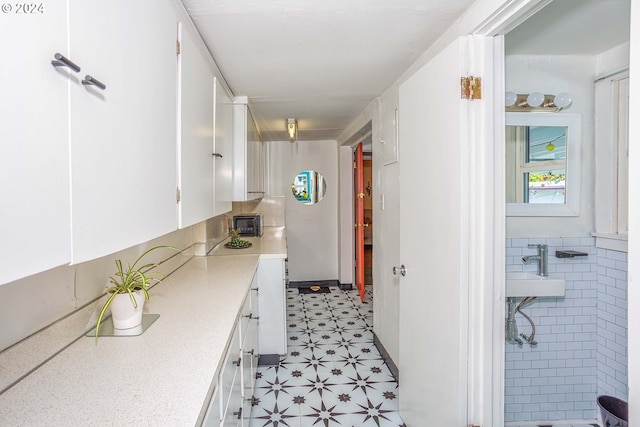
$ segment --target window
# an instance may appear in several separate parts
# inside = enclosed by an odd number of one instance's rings
[[[575,114],[555,113],[516,113],[508,112],[506,116],[505,143],[506,165],[506,206],[507,216],[577,216],[579,212],[581,123],[580,116]]]
[[[626,251],[626,240],[628,232],[628,122],[629,86],[628,73],[625,72],[597,81],[596,86],[596,185],[595,193],[596,217],[596,246],[610,249]]]

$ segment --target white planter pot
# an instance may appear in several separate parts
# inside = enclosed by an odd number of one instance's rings
[[[140,325],[142,321],[142,316],[145,299],[145,294],[141,291],[133,293],[137,302],[137,308],[134,307],[129,294],[117,294],[114,298],[110,306],[114,329],[128,329],[136,327]]]

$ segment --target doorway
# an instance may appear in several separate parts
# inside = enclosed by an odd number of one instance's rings
[[[505,267],[507,271],[535,271],[535,265],[525,265],[521,258],[536,252],[529,245],[548,244],[549,277],[565,279],[565,295],[559,298],[541,297],[515,317],[520,333],[515,335],[529,337],[530,341],[519,339],[507,341],[505,351],[504,421],[506,426],[527,423],[566,425],[571,423],[592,424],[599,416],[595,396],[604,393],[627,401],[627,367],[610,360],[626,360],[626,301],[623,296],[616,304],[608,305],[602,295],[609,294],[612,272],[597,273],[601,250],[595,238],[587,237],[592,232],[601,233],[598,211],[618,204],[605,201],[598,192],[604,185],[606,161],[596,150],[614,151],[603,143],[612,139],[594,140],[594,134],[604,126],[595,124],[599,114],[613,112],[610,101],[598,104],[597,82],[607,76],[613,76],[628,66],[629,18],[629,0],[615,0],[605,4],[596,0],[556,0],[549,3],[505,34],[505,91],[520,94],[543,93],[547,95],[570,94],[573,102],[561,112],[546,113],[555,117],[580,115],[582,169],[569,167],[566,180],[582,182],[576,214],[571,216],[551,215],[552,203],[543,203],[524,217],[507,209],[505,236]],[[552,254],[567,249],[583,251],[590,254],[578,263],[558,258]],[[558,160],[560,144],[543,145],[545,154]],[[610,332],[609,316],[617,318],[619,335]],[[609,249],[606,256],[626,259],[626,252]],[[612,336],[616,346],[603,345],[598,336]],[[531,181],[524,190],[534,192],[537,183]],[[567,187],[564,197],[577,196]],[[518,202],[516,208],[531,208],[526,203]],[[615,271],[616,277],[622,277],[627,271]],[[612,381],[610,372],[615,372],[616,378]],[[617,192],[604,190],[608,196]],[[597,35],[590,30],[598,27]],[[623,286],[621,279],[616,286]],[[596,183],[591,187],[589,179]]]
[[[353,153],[353,209],[355,220],[353,234],[355,261],[355,283],[363,302],[365,298],[365,286],[373,286],[373,217],[372,200],[373,194],[372,175],[372,168],[373,162],[371,148],[372,134],[368,134],[357,144]]]

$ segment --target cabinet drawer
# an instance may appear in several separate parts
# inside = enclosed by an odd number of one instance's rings
[[[223,367],[220,374],[219,381],[220,387],[219,392],[223,408],[227,406],[236,374],[241,363],[240,351],[239,330],[237,326],[234,330],[228,352],[225,359]]]
[[[250,294],[248,294],[246,299],[245,299],[241,313],[240,322],[240,332],[241,342],[244,342],[247,332],[249,328],[249,325],[254,316],[253,315],[251,307],[251,301]]]
[[[227,427],[242,425],[242,385],[240,369],[236,369],[233,377],[229,395],[229,400],[224,411],[224,416],[222,426]]]
[[[203,426],[208,427],[219,427],[222,418],[220,400],[219,386],[214,392],[213,396],[209,405],[203,424]]]

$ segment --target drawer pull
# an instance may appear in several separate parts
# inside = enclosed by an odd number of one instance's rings
[[[80,82],[84,85],[88,85],[95,86],[102,90],[106,90],[106,86],[101,82],[89,75],[86,75],[84,79]]]
[[[241,359],[239,356],[237,360],[232,362],[234,366],[235,365],[239,367],[241,364]]]
[[[254,351],[253,349],[252,350],[245,352],[249,355],[254,355]]]
[[[52,65],[55,67],[65,66],[70,68],[71,69],[76,72],[80,72],[81,68],[70,60],[64,56],[57,52],[54,56],[55,59],[51,61]]]
[[[242,409],[244,408],[240,407],[238,411],[232,412],[234,413],[232,414],[237,416],[237,419],[241,419],[242,415]]]
[[[217,153],[213,153],[212,156],[219,158],[223,158],[223,156],[221,154]]]

